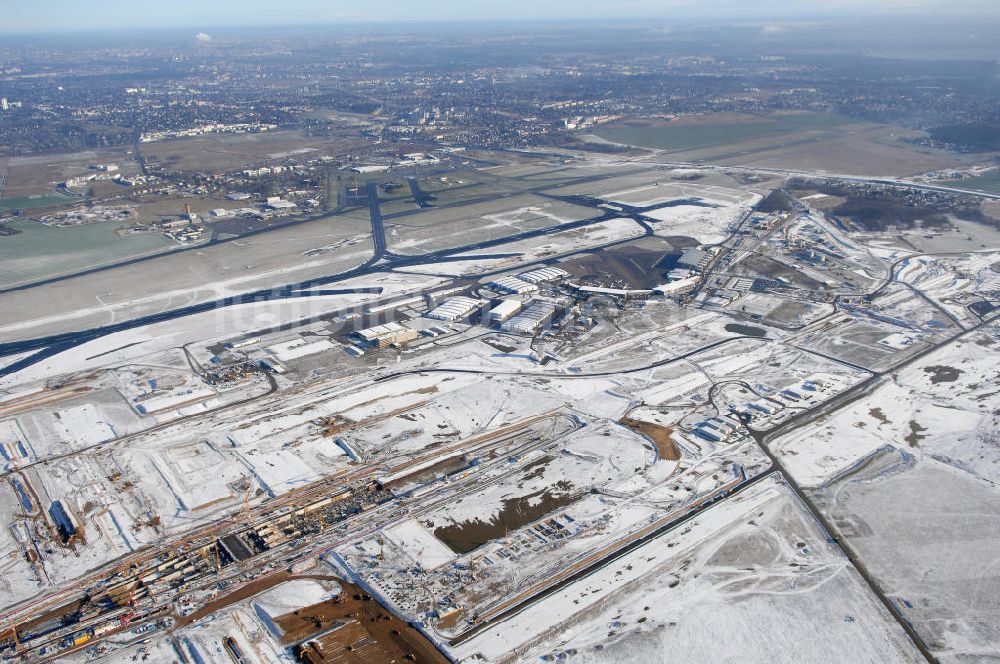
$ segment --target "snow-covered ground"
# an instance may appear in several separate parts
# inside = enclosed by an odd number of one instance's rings
[[[276,586],[256,596],[251,604],[258,613],[263,612],[271,620],[291,613],[299,609],[320,603],[338,595],[341,590],[340,586],[334,582],[325,580],[321,582],[313,579],[293,579]]]
[[[426,570],[432,570],[453,560],[457,555],[453,552],[415,519],[410,519],[383,531],[387,539],[404,550],[414,561]]]
[[[919,289],[965,325],[975,324],[979,320],[967,308],[969,303],[975,300],[977,295],[1000,292],[1000,275],[993,267],[1000,259],[1000,250],[986,250],[954,256],[920,256],[906,259],[898,265],[895,275],[897,280],[910,284]]]
[[[87,572],[208,525],[225,529],[279,504],[282,510],[322,491],[348,489],[317,534],[303,526],[286,550],[270,548],[267,569],[279,569],[303,555],[335,566],[409,621],[419,621],[442,643],[464,634],[479,619],[502,618],[446,648],[466,661],[919,661],[919,655],[856,571],[788,489],[757,441],[762,435],[788,475],[801,484],[936,652],[953,661],[994,654],[1000,585],[991,563],[1000,534],[996,505],[1000,331],[970,308],[1000,289],[995,251],[956,256],[911,255],[884,286],[889,263],[913,252],[884,237],[869,245],[810,212],[745,247],[824,283],[855,274],[847,296],[815,291],[799,302],[786,285],[737,297],[757,282],[740,272],[704,279],[705,290],[731,285],[729,308],[657,297],[645,302],[600,295],[574,302],[569,288],[544,285],[545,296],[564,302],[564,328],[520,338],[472,321],[449,324],[447,333],[355,357],[342,351],[346,333],[365,318],[419,316],[426,291],[473,289],[481,274],[645,236],[644,225],[623,217],[490,247],[496,258],[480,259],[476,250],[451,261],[352,278],[330,288],[382,288],[382,293],[322,295],[230,307],[93,340],[0,381],[0,443],[8,476],[0,495],[0,597],[5,607],[78,581]],[[552,189],[645,208],[656,235],[720,242],[760,198],[722,174],[703,171],[695,182],[669,180],[688,173],[630,165],[605,182],[580,182]],[[336,584],[298,578],[178,632],[198,661],[224,661],[227,635],[264,662],[280,658],[274,618],[336,594]],[[386,226],[396,249],[421,251],[480,232],[482,239],[579,219],[578,205],[527,195],[488,204],[469,219],[462,205],[433,217],[458,229],[446,233],[419,215],[396,217]],[[46,510],[59,499],[80,523],[80,543],[60,544]],[[801,269],[784,239],[826,248],[839,257]],[[813,420],[800,417],[869,378],[856,400]],[[62,321],[0,320],[0,337]],[[307,250],[309,262],[352,246],[334,240]],[[963,326],[981,326],[905,367],[899,363],[958,334]],[[265,376],[254,362],[268,355],[285,362],[287,371]],[[589,571],[536,602],[521,603],[582,568]],[[162,638],[149,647],[152,661],[173,661],[173,649]],[[594,174],[590,167],[570,167],[559,178]],[[784,222],[773,215],[754,217],[755,228]],[[334,322],[293,323],[339,312]],[[192,594],[219,591],[213,577]],[[661,236],[635,246],[669,248]],[[385,300],[406,300],[397,312]]]
[[[467,261],[451,261],[409,268],[402,268],[398,272],[414,274],[441,274],[458,276],[464,274],[476,274],[488,269],[516,268],[526,262],[551,257],[586,248],[599,246],[643,235],[643,228],[629,218],[619,218],[590,224],[580,228],[553,233],[537,238],[509,242],[488,248],[488,254],[512,254],[512,257],[492,259],[471,259]],[[455,255],[458,258],[482,254],[487,250],[478,250]]]
[[[656,220],[652,225],[656,235],[666,237],[692,237],[702,244],[713,244],[721,242],[731,234],[731,228],[750,208],[731,205],[716,207],[709,207],[689,205],[675,205],[644,212],[644,216]]]
[[[885,445],[904,449],[915,455],[927,454],[953,463],[966,471],[991,482],[1000,482],[1000,471],[991,453],[1000,434],[1000,424],[995,413],[998,400],[995,384],[997,359],[1000,355],[996,327],[971,334],[930,354],[917,363],[886,377],[868,398],[856,402],[828,416],[822,417],[777,438],[770,446],[798,481],[816,487]]]
[[[695,521],[663,535],[450,649],[461,662],[528,662],[543,656],[582,662],[657,661],[788,661],[791,652],[797,662],[855,661],[922,661],[920,655],[839,551],[825,541],[825,536],[784,486],[770,479],[701,514]]]

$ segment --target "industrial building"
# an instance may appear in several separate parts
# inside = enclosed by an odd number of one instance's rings
[[[265,371],[278,374],[285,374],[287,371],[287,367],[279,360],[273,356],[268,355],[259,359],[257,364]]]
[[[425,314],[425,317],[438,320],[451,321],[458,321],[467,319],[484,304],[482,301],[464,296],[449,298],[444,302]]]
[[[388,165],[376,164],[374,165],[360,165],[352,167],[349,170],[353,172],[362,174],[371,173],[384,172],[389,171],[391,167]]]
[[[543,325],[551,320],[557,311],[557,307],[553,304],[541,301],[533,301],[525,310],[504,323],[501,327],[503,331],[519,334],[533,334]]]
[[[503,301],[488,312],[488,318],[490,322],[504,322],[522,310],[524,306],[524,302],[520,300],[511,298]]]
[[[71,506],[64,500],[55,500],[49,505],[48,512],[50,517],[58,532],[63,543],[67,543],[71,540],[80,537],[82,534],[78,519]]]
[[[569,273],[559,268],[549,267],[543,267],[520,274],[518,278],[523,281],[534,284],[559,280],[569,276]]]
[[[618,288],[614,288],[595,286],[580,286],[573,284],[568,284],[573,288],[581,295],[604,295],[622,297],[626,298],[633,297],[644,297],[653,294],[654,290],[644,289]]]
[[[350,335],[363,345],[369,347],[383,348],[395,345],[402,345],[419,337],[419,331],[404,326],[396,322],[388,322],[388,323],[354,332]]]
[[[255,336],[226,344],[227,348],[235,350],[258,344],[262,342],[262,338],[258,336]]]
[[[425,300],[424,294],[403,299],[394,301],[384,304],[374,306],[364,309],[364,313],[369,316],[381,313],[385,311],[393,310],[408,306],[419,304]]]
[[[264,206],[267,208],[275,210],[296,208],[296,204],[290,201],[284,200],[279,196],[271,196],[266,199]]]
[[[528,282],[512,276],[504,276],[488,282],[487,286],[497,291],[515,294],[521,294],[538,291],[538,286],[533,283]]]
[[[745,293],[749,292],[753,286],[754,280],[746,277],[732,277],[727,282],[725,287],[729,290],[733,290]]]
[[[766,399],[760,399],[760,400],[746,404],[740,412],[749,419],[753,419],[762,415],[773,415],[779,411],[780,407],[776,404]]]
[[[675,281],[672,281],[654,288],[654,292],[665,296],[678,295],[689,291],[696,287],[702,277],[696,275]]]
[[[712,416],[696,424],[693,433],[702,438],[714,442],[725,442],[738,432],[739,428],[734,422],[727,418],[716,416]]]
[[[713,257],[717,250],[711,249],[693,248],[685,249],[677,262],[678,266],[699,270],[704,270]]]

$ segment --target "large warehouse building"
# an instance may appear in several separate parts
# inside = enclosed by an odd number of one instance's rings
[[[504,323],[501,328],[505,331],[520,334],[533,334],[543,325],[552,319],[558,309],[555,305],[547,302],[533,301],[525,310]]]
[[[484,303],[479,300],[462,296],[449,299],[425,314],[425,317],[433,319],[448,321],[460,321],[468,318],[481,307]]]
[[[551,267],[542,267],[518,275],[519,280],[534,284],[560,280],[570,275],[563,269]]]
[[[385,324],[355,332],[350,335],[366,346],[371,347],[383,348],[393,345],[402,345],[419,337],[419,331],[408,328],[396,322],[389,322]]]
[[[504,276],[490,281],[487,285],[496,291],[514,294],[522,294],[537,291],[538,287],[534,283],[530,283],[519,278],[510,276]]]
[[[519,312],[524,306],[524,302],[518,299],[511,298],[503,301],[495,307],[489,312],[488,317],[491,322],[504,322]]]

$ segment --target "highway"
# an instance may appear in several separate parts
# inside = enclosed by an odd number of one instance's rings
[[[780,459],[771,452],[769,444],[779,436],[833,412],[870,393],[880,385],[886,378],[945,346],[983,327],[997,318],[987,321],[983,321],[970,329],[957,333],[940,344],[926,348],[890,368],[880,372],[873,372],[870,377],[834,397],[817,408],[801,412],[786,420],[773,429],[753,434],[763,452],[767,455],[801,502],[828,535],[829,541],[834,542],[859,573],[871,591],[904,630],[928,663],[938,661],[925,642],[902,612],[900,604],[887,596],[878,580],[874,577],[850,543],[824,514],[804,489],[785,468]]]
[[[715,498],[660,527],[647,535],[621,546],[610,555],[563,576],[550,585],[473,627],[450,641],[452,645],[458,644],[493,626],[518,614],[528,607],[581,578],[585,578],[639,547],[668,533],[712,507],[719,499],[737,494],[774,473],[778,473],[813,517],[830,542],[836,545],[857,570],[874,595],[898,623],[928,662],[937,661],[925,643],[902,613],[898,604],[886,596],[881,587],[855,552],[818,508],[808,495],[770,450],[768,443],[775,438],[828,413],[836,411],[874,389],[885,376],[918,361],[930,353],[973,331],[969,330],[956,335],[939,346],[930,347],[888,370],[875,374],[818,407],[798,414],[765,432],[748,431],[770,462],[769,468],[726,492],[726,496]],[[685,358],[679,357],[667,361],[678,361]],[[704,350],[700,348],[687,356]]]
[[[487,376],[543,376],[550,379],[586,379],[644,372],[649,370],[682,362],[698,354],[741,340],[760,342],[771,342],[775,340],[765,337],[742,335],[736,335],[709,343],[679,355],[634,367],[628,367],[611,371],[565,373],[517,371],[496,371],[477,369],[434,367],[397,371],[378,376],[373,380],[380,382],[410,375],[441,373],[469,374]]]
[[[729,494],[736,493],[770,473],[779,473],[827,536],[829,541],[835,544],[856,569],[872,593],[904,631],[927,662],[937,662],[928,646],[902,612],[900,605],[887,596],[880,585],[854,550],[832,524],[769,448],[769,443],[777,437],[839,409],[875,389],[886,376],[915,363],[940,348],[982,327],[1000,316],[985,320],[965,331],[954,318],[949,315],[961,331],[939,344],[925,348],[886,370],[877,372],[839,359],[823,355],[828,359],[870,374],[866,379],[817,407],[794,415],[771,429],[759,432],[749,431],[771,463],[767,472],[742,484]],[[690,513],[676,523],[669,523],[642,539],[632,543],[613,554],[563,578],[541,591],[464,632],[450,643],[456,644],[468,639],[481,631],[522,611],[528,606],[580,578],[584,578],[637,547],[668,532],[685,521],[710,508],[710,504]],[[736,339],[726,339],[676,357],[632,369],[627,368],[619,371],[560,375],[559,378],[590,377],[641,371],[686,359],[711,347],[716,347]],[[423,369],[423,372],[450,371],[465,373],[490,373],[474,370],[439,368]],[[385,380],[394,376],[422,373],[415,369],[382,376],[376,380]],[[880,292],[894,280],[896,263],[894,264],[885,283],[875,291]],[[939,306],[918,289],[909,286],[935,309],[942,310]],[[499,372],[508,375],[519,375],[521,372]],[[762,341],[760,337],[743,337]]]

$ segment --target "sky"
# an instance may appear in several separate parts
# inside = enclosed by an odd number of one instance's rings
[[[194,28],[359,23],[380,23],[509,20],[618,19],[648,18],[761,20],[842,17],[877,14],[912,16],[927,15],[978,15],[1000,18],[1000,0],[502,0],[261,0],[0,0],[0,33],[40,33],[58,31],[111,29],[138,30],[162,28]]]

